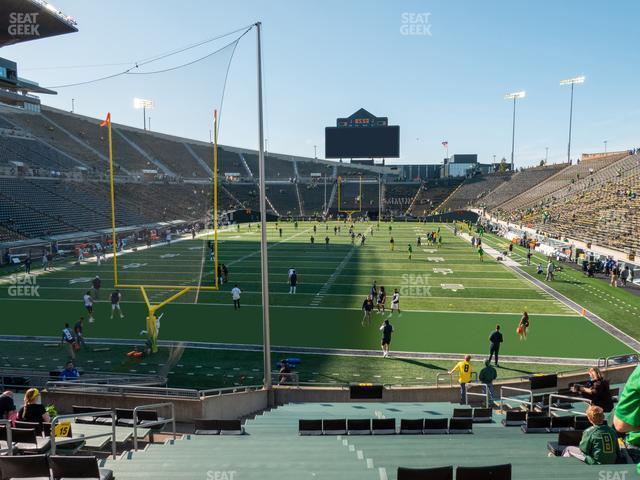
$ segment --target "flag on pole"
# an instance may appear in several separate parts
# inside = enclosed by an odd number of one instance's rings
[[[111,121],[110,113],[108,113],[105,120],[104,121],[100,123],[100,127],[103,127],[109,125]]]
[[[441,142],[443,147],[446,148],[448,147],[448,141],[443,141]]]

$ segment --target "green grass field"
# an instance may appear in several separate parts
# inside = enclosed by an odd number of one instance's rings
[[[394,287],[400,290],[402,315],[390,318],[395,330],[391,350],[395,352],[422,352],[448,354],[486,354],[489,334],[497,323],[501,323],[506,339],[500,354],[522,357],[595,358],[631,352],[630,348],[501,263],[487,256],[482,263],[472,246],[444,225],[411,223],[356,223],[356,231],[368,236],[364,246],[352,245],[344,223],[301,222],[296,229],[291,222],[268,225],[272,344],[295,352],[297,347],[323,348],[306,359],[319,377],[375,381],[370,365],[391,365],[378,358],[331,356],[331,349],[379,350],[379,327],[386,315],[374,314],[372,325],[363,328],[361,306],[374,279],[388,291],[387,309]],[[54,272],[33,271],[40,296],[12,296],[10,287],[23,279],[24,273],[6,274],[0,279],[0,305],[4,317],[2,335],[59,336],[65,322],[74,323],[84,312],[82,297],[96,274],[104,281],[95,310],[96,323],[84,325],[86,338],[109,343],[108,339],[141,339],[140,333],[145,327],[146,306],[138,289],[123,289],[124,319],[110,317],[108,297],[113,285],[112,259],[98,267],[93,260],[79,265],[70,260],[57,262]],[[254,224],[250,231],[247,225],[220,232],[219,261],[229,266],[229,281],[217,292],[203,291],[184,295],[164,308],[159,340],[258,345],[263,341],[260,284],[259,232]],[[210,260],[202,264],[205,237],[179,241],[118,255],[119,283],[197,285],[202,265],[204,284],[213,284]],[[567,268],[551,286],[636,338],[640,337],[637,320],[640,304],[638,297]],[[523,309],[531,315],[531,330],[527,342],[519,341],[515,331]],[[435,374],[415,372],[416,365],[407,364],[385,377],[426,378]],[[425,245],[424,234],[440,227],[444,242],[441,247]],[[300,276],[297,294],[288,294],[287,270],[294,267]],[[234,312],[230,291],[236,282],[242,290],[242,308]],[[248,371],[260,368],[260,354],[246,351],[244,362],[256,362]],[[152,289],[152,302],[160,302],[172,292]],[[485,243],[496,246],[505,241],[486,234]],[[523,250],[516,247],[514,259],[524,264]],[[194,361],[206,369],[208,364],[199,352]],[[238,352],[213,353],[232,359]],[[89,352],[81,352],[79,362],[90,357]],[[411,261],[408,257],[408,244],[414,247]],[[415,245],[418,234],[423,238],[423,246]],[[396,248],[391,252],[389,240],[393,236]],[[333,228],[340,224],[342,233],[335,235]],[[160,362],[149,358],[148,366]]]

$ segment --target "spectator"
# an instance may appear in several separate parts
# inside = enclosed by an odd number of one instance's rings
[[[228,281],[228,276],[229,270],[228,272],[228,267],[223,263],[221,268],[222,268],[223,283],[227,283]]]
[[[391,336],[394,330],[388,319],[385,319],[379,330],[382,331],[382,339],[381,344],[383,353],[383,357],[388,357],[389,353],[389,347],[391,340]]]
[[[296,293],[297,285],[297,275],[296,270],[292,269],[289,274],[289,286],[290,284],[289,294],[294,294]]]
[[[466,404],[466,384],[470,382],[472,373],[471,356],[467,354],[464,358],[464,360],[457,363],[452,370],[448,372],[451,376],[457,371],[459,376],[460,392],[460,404]]]
[[[15,419],[16,415],[16,407],[14,401],[14,392],[7,390],[0,395],[0,419]]]
[[[69,380],[75,379],[81,377],[73,362],[69,360],[65,365],[65,367],[60,374],[60,379],[64,381]]]
[[[479,376],[479,381],[486,385],[490,403],[492,406],[494,403],[494,393],[493,382],[497,377],[497,371],[491,365],[490,359],[485,361],[485,367],[480,371]]]
[[[574,457],[590,465],[605,465],[614,464],[618,461],[619,450],[616,433],[614,429],[604,423],[604,413],[601,407],[593,405],[586,410],[588,420],[593,425],[583,432],[581,441],[579,447],[572,446],[566,447],[563,453],[563,457]]]
[[[554,274],[555,266],[551,260],[549,260],[546,270],[546,281],[553,281],[554,279]]]
[[[590,400],[592,404],[598,406],[603,409],[604,412],[611,412],[613,409],[613,402],[608,381],[604,379],[600,370],[596,367],[592,367],[588,371],[590,378],[586,385],[577,385],[572,386],[572,391],[581,395],[585,398]]]
[[[30,255],[28,255],[24,263],[25,268],[25,272],[26,274],[30,274],[31,272],[31,268],[32,260]]]
[[[64,345],[68,352],[68,355],[71,360],[75,360],[75,349],[74,347],[75,343],[75,339],[71,330],[68,323],[65,323],[65,326],[62,331],[62,336],[61,340],[60,345]]]
[[[629,277],[629,274],[630,270],[628,265],[625,265],[624,269],[620,272],[620,278],[622,286],[624,287],[627,285],[627,281]]]
[[[43,271],[47,271],[48,269],[48,264],[49,262],[48,257],[46,252],[43,252],[42,261]]]
[[[640,415],[640,366],[638,366],[628,378],[615,409],[613,420],[613,426],[621,434],[627,434],[627,443],[636,446],[640,446]]]
[[[75,323],[74,328],[74,333],[76,341],[79,346],[84,346],[85,342],[83,334],[83,317],[80,317],[78,321]]]
[[[283,360],[282,362],[281,360],[281,367],[279,371],[279,384],[281,385],[287,383],[289,383],[289,381],[291,374],[291,369],[287,361]]]
[[[490,344],[490,354],[488,360],[489,364],[491,361],[493,356],[495,355],[495,365],[498,366],[499,358],[499,353],[500,345],[503,341],[503,336],[500,330],[500,325],[496,325],[495,331],[491,334],[489,338]]]
[[[371,321],[371,317],[373,309],[373,303],[372,296],[368,295],[365,299],[362,305],[363,316],[362,323],[363,326],[369,325]]]
[[[538,263],[536,272],[539,276],[540,275],[543,273],[543,269],[542,264]]]
[[[234,307],[234,311],[240,308],[240,301],[241,291],[237,284],[235,284],[233,289],[231,290]]]
[[[36,388],[30,388],[25,393],[23,407],[19,410],[17,418],[20,421],[37,423],[41,424],[44,423],[48,423],[51,421],[50,417],[45,408],[41,403],[40,391]]]
[[[618,287],[618,279],[620,275],[620,271],[619,267],[616,263],[611,270],[610,277],[611,281],[610,282],[612,287]]]

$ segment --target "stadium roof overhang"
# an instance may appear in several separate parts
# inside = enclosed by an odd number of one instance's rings
[[[65,15],[56,8],[43,0],[1,0],[0,5],[0,47],[33,40],[77,32],[76,22],[72,17]]]

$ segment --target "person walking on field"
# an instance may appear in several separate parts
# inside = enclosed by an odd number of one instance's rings
[[[367,326],[371,323],[371,319],[373,308],[373,304],[372,295],[368,295],[365,299],[362,306],[363,315],[362,324],[363,326]]]
[[[526,340],[527,338],[529,326],[530,325],[528,313],[524,311],[518,327],[517,332],[521,341]]]
[[[500,325],[496,325],[495,331],[491,334],[489,338],[490,344],[490,354],[488,360],[489,364],[491,361],[493,356],[495,355],[495,365],[498,366],[499,358],[499,352],[500,346],[503,341],[503,336],[500,330]]]
[[[294,294],[296,293],[297,283],[297,274],[295,270],[292,270],[290,274],[289,275],[289,286],[290,284],[289,294]]]
[[[234,307],[234,310],[240,309],[240,301],[241,291],[237,284],[235,284],[233,289],[231,290]]]
[[[381,345],[383,353],[383,357],[385,358],[389,356],[389,347],[391,340],[391,336],[394,330],[388,319],[385,319],[383,323],[380,328],[380,331],[382,331],[382,338]]]

